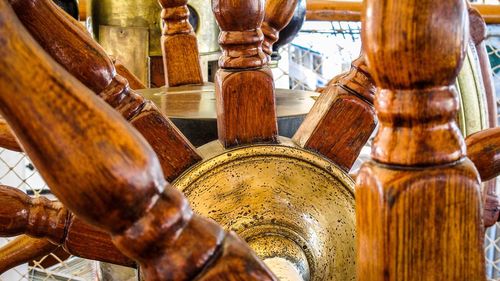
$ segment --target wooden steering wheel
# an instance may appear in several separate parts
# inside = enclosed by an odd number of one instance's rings
[[[139,264],[148,280],[275,280],[274,276],[257,257],[265,259],[270,266],[290,266],[305,280],[354,280],[354,183],[346,172],[377,124],[372,104],[375,89],[363,59],[356,61],[351,71],[320,98],[293,140],[280,139],[277,134],[273,81],[260,45],[264,39],[259,29],[264,17],[264,1],[213,1],[213,8],[222,31],[221,46],[224,52],[216,82],[218,109],[219,141],[197,151],[154,106],[129,88],[126,80],[116,74],[113,65],[98,46],[76,24],[60,24],[70,20],[46,1],[10,1],[16,17],[6,0],[0,0],[0,63],[6,71],[1,75],[0,110],[54,193],[73,214],[60,205],[41,200],[31,200],[8,188],[2,188],[0,200],[12,204],[0,211],[2,235],[28,234],[37,237],[45,237],[81,256],[128,265]],[[359,178],[358,209],[358,271],[362,277],[382,280],[386,273],[377,271],[390,261],[390,268],[425,268],[442,254],[453,252],[448,264],[463,265],[462,280],[479,280],[483,278],[482,265],[480,203],[476,171],[465,158],[465,145],[451,117],[456,111],[453,93],[448,84],[455,79],[463,53],[465,22],[464,1],[448,0],[438,4],[428,1],[408,4],[368,1],[367,21],[373,28],[364,26],[368,60],[377,85],[383,89],[376,104],[382,124],[373,155],[376,161],[366,165]],[[431,259],[425,252],[414,261],[377,258],[368,262],[363,254],[374,258],[384,245],[401,241],[405,253],[413,246],[404,239],[435,250]],[[189,34],[185,11],[186,1],[164,1],[164,19],[168,19],[166,38]],[[397,203],[404,199],[402,206],[414,207],[419,204],[432,206],[430,213],[450,216],[437,233],[435,226],[418,224],[428,218],[426,212],[411,211],[413,218],[407,218]],[[409,15],[416,10],[428,12],[417,18],[403,17],[408,23],[415,20],[442,35],[441,39],[413,30],[413,25],[381,24],[385,19],[394,24],[397,19],[384,9]],[[410,64],[413,58],[428,62],[437,45],[450,52],[429,71],[420,70]],[[451,32],[435,24],[430,14],[444,11],[455,6],[448,22]],[[484,143],[499,139],[491,137],[477,141],[482,161],[496,165],[496,149],[490,156],[483,153]],[[401,232],[411,226],[415,231],[396,235],[381,214],[402,222]],[[53,61],[35,42],[19,22],[18,16],[46,51],[83,84],[79,82]],[[402,197],[394,197],[391,184],[411,187],[424,193],[400,192]],[[392,37],[397,44],[388,44],[387,32],[398,29],[415,32]],[[428,276],[452,276],[460,278],[447,269],[428,271]],[[420,56],[409,47],[416,42],[429,45]],[[441,197],[433,191],[444,185],[454,192]],[[464,235],[464,229],[457,228],[457,234],[448,233],[457,226],[466,226],[474,235]],[[120,113],[122,118],[93,94],[92,90]],[[193,214],[185,198],[175,187],[182,189],[197,214]],[[234,230],[247,241],[255,253],[234,233],[227,230]],[[82,241],[94,241],[93,247],[83,247]],[[396,67],[391,55],[400,59],[401,67]],[[381,198],[373,191],[381,182]],[[51,17],[33,17],[38,10]],[[392,236],[378,236],[387,228]],[[436,235],[425,239],[425,229]],[[451,246],[468,245],[464,251]],[[438,40],[436,45],[420,39]],[[138,131],[126,124],[122,117],[128,120]],[[214,218],[222,227],[203,217]],[[52,44],[56,38],[65,38],[58,44]],[[395,276],[407,273],[388,271]],[[279,23],[269,30],[279,31]],[[444,175],[451,179],[441,184]]]

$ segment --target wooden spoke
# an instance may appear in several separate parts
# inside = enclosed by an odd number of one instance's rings
[[[456,115],[459,107],[456,89],[453,85],[465,55],[467,34],[467,17],[465,0],[432,1],[366,0],[362,29],[363,43],[371,75],[379,88],[375,101],[380,127],[373,146],[372,155],[373,161],[366,163],[361,169],[357,178],[356,201],[357,225],[357,276],[360,281],[406,280],[485,280],[485,271],[483,246],[484,232],[481,215],[481,199],[479,177],[471,161],[465,157],[465,143],[456,123]]]
[[[265,15],[264,20],[262,24],[262,31],[264,35],[264,40],[262,44],[262,48],[264,52],[268,55],[268,60],[270,60],[269,56],[271,56],[273,51],[272,48],[273,44],[278,41],[279,37],[279,32],[284,28],[285,28],[292,18],[298,2],[298,0],[276,0],[272,1],[266,1],[265,11]]]
[[[48,254],[60,245],[70,254],[84,258],[112,263],[127,266],[135,266],[134,262],[122,254],[113,244],[109,234],[92,226],[73,216],[58,202],[50,201],[43,197],[33,199],[15,188],[0,186],[0,207],[0,237],[7,237],[25,234],[35,238],[22,238],[20,246],[10,245],[0,249],[0,259],[15,256],[16,262]],[[26,248],[26,253],[22,253],[22,248]]]
[[[373,106],[373,99],[375,87],[367,68],[363,54],[353,62],[351,70],[340,77],[336,78],[336,82],[326,88],[321,95],[292,139],[299,145],[305,148],[317,151],[330,159],[346,171],[349,171],[362,149],[377,126],[377,120]]]
[[[55,195],[78,217],[112,234],[113,243],[125,254],[140,263],[147,280],[277,280],[245,243],[231,233],[226,233],[215,222],[194,215],[183,195],[166,182],[157,157],[152,149],[136,131],[125,122],[117,112],[110,109],[87,88],[71,76],[42,51],[22,26],[5,0],[0,1],[0,67],[3,71],[0,80],[0,111],[8,122],[26,151]],[[21,209],[25,206],[21,197],[16,208]],[[46,135],[48,129],[52,134]]]
[[[16,137],[15,136],[12,132],[6,121],[1,116],[0,119],[0,147],[19,152],[22,152],[22,149],[17,141]]]
[[[197,39],[192,27],[188,20],[189,15],[189,11],[187,6],[188,0],[158,0],[163,9],[161,16],[164,23],[162,37],[162,47],[166,85],[169,87],[191,84],[199,84],[203,83],[203,78],[199,59],[199,55]]]
[[[117,75],[114,66],[101,47],[84,31],[79,27],[79,23],[67,16],[49,0],[9,0],[19,18],[37,41],[52,57],[72,74],[101,97],[109,104],[121,113],[146,139],[154,149],[160,161],[167,180],[173,180],[186,169],[201,159],[195,149],[169,120],[159,112],[157,108],[149,101],[145,100],[129,88],[128,83],[123,77]]]
[[[37,259],[41,258],[49,254],[58,248],[58,246],[53,244],[47,240],[43,239],[32,238],[28,236],[21,236],[11,241],[6,245],[0,248],[0,274],[1,274],[15,267],[31,261]]]
[[[221,29],[220,42],[223,53],[219,61],[220,68],[215,77],[218,123],[218,129],[219,139],[225,147],[261,142],[277,143],[277,124],[273,76],[266,64],[267,60],[261,46],[263,39],[263,35],[260,29],[264,16],[264,0],[244,0],[240,1],[222,0],[213,0],[212,5],[216,19]]]

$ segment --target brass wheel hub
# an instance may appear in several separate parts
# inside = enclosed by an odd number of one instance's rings
[[[320,155],[292,146],[290,141],[284,140],[289,145],[253,145],[225,151],[218,147],[218,142],[211,143],[201,148],[202,152],[207,150],[216,155],[207,159],[184,173],[172,184],[185,194],[195,212],[203,216],[212,218],[227,229],[234,231],[249,243],[256,253],[265,261],[278,258],[291,263],[304,280],[355,280],[355,215],[354,182],[346,173]]]

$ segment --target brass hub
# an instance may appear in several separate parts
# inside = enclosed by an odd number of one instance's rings
[[[263,259],[282,258],[293,264],[304,280],[355,280],[355,215],[354,182],[348,175],[335,165],[319,155],[293,146],[289,140],[283,140],[289,145],[255,145],[224,151],[216,141],[201,148],[201,152],[209,150],[214,155],[187,171],[172,184],[186,195],[193,209],[200,215],[214,219],[228,230],[234,231],[247,241],[257,254]]]

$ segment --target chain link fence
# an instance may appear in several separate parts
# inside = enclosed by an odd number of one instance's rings
[[[304,90],[315,90],[324,86],[333,77],[349,69],[351,61],[358,56],[361,48],[360,35],[360,22],[306,22],[298,37],[290,44],[278,50],[282,59],[272,65],[277,87]],[[67,281],[71,280],[80,281],[101,280],[105,279],[99,271],[97,262],[71,257],[64,259],[54,253],[41,259],[16,268],[0,276],[0,280],[5,281],[37,280],[52,281]],[[51,198],[51,194],[46,185],[29,160],[24,154],[0,149],[0,184],[16,187],[34,197],[42,195]],[[487,273],[489,280],[500,280],[500,224],[488,229],[485,241],[485,246],[487,265]],[[499,108],[498,112],[500,120],[500,56],[498,48],[500,47],[500,28],[496,26],[490,26],[490,35],[487,41],[487,47],[491,61]],[[8,242],[8,239],[0,240],[0,244]],[[488,3],[492,1],[482,1]]]

